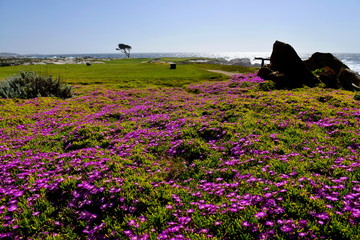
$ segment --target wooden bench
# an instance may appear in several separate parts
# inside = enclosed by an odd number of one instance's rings
[[[266,61],[270,61],[270,58],[267,58],[255,57],[255,60],[261,60],[262,62],[261,63],[261,67],[264,67],[265,64],[263,63]]]

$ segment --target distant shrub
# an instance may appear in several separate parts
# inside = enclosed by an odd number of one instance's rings
[[[72,91],[71,86],[61,83],[59,76],[55,79],[51,76],[44,76],[36,74],[33,72],[21,71],[20,73],[9,77],[3,81],[0,82],[0,97],[5,98],[21,98],[26,99],[38,97],[51,97],[70,98],[72,95]]]

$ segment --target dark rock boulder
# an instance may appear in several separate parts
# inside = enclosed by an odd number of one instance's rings
[[[273,71],[267,66],[260,68],[257,74],[260,77],[266,80],[273,80],[271,79],[270,79],[270,75]]]
[[[360,89],[360,75],[351,70],[347,68],[342,68],[338,76],[338,80],[339,84],[343,89],[353,91],[359,91]]]
[[[310,71],[312,71],[326,67],[326,66],[334,70],[336,74],[339,74],[342,68],[350,69],[349,68],[348,66],[347,66],[337,58],[330,53],[324,53],[316,52],[308,59],[304,61],[305,64]]]
[[[323,82],[327,88],[332,88],[336,89],[340,87],[337,79],[338,75],[333,69],[327,66],[322,68],[318,76],[321,82]]]
[[[320,83],[318,79],[309,71],[304,63],[300,58],[292,46],[288,44],[278,41],[276,41],[273,46],[273,51],[270,58],[270,65],[265,67],[269,70],[264,70],[260,69],[258,75],[266,80],[271,80],[275,82],[276,88],[281,89],[290,89],[302,87],[305,85],[311,87],[315,86],[316,84]]]
[[[257,75],[266,80],[270,80],[274,82],[275,84],[275,89],[284,89],[288,88],[288,84],[289,80],[287,76],[283,73],[281,73],[277,71],[273,71],[268,67],[262,67],[259,71]]]
[[[342,62],[337,58],[330,53],[322,53],[316,52],[308,59],[304,61],[305,64],[309,70],[314,71],[320,69],[319,78],[322,82],[326,84],[326,87],[338,89],[336,88],[342,88],[346,90],[354,91],[355,90],[359,90],[360,86],[360,76],[353,71],[349,69],[349,67]]]
[[[323,53],[315,52],[310,58],[303,62],[291,45],[278,41],[276,41],[273,46],[273,51],[270,58],[270,65],[261,68],[257,75],[264,79],[274,81],[276,89],[291,89],[306,86],[313,87],[320,83],[320,81],[325,84],[326,87],[336,89],[341,88],[352,91],[360,91],[360,75],[353,71],[336,57],[329,53]],[[313,71],[317,76],[312,73]]]

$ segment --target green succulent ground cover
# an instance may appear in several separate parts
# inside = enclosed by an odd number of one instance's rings
[[[198,77],[192,84],[166,88],[161,84],[143,84],[146,88],[119,89],[114,78],[107,84],[73,85],[74,96],[70,99],[46,98],[0,100],[0,238],[11,239],[272,239],[359,239],[360,197],[360,102],[355,100],[351,92],[318,88],[274,91],[261,91],[258,86],[264,82],[251,73],[220,81],[204,81]],[[138,79],[150,79],[154,71],[138,74]],[[196,65],[189,67],[188,74],[192,71],[204,74]],[[137,63],[131,62],[128,70],[138,68]],[[127,63],[120,62],[113,65],[111,69]],[[155,70],[162,65],[150,64]]]

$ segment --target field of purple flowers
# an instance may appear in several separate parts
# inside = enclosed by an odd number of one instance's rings
[[[351,92],[318,88],[287,91],[258,91],[257,87],[263,80],[251,75],[239,76],[228,81],[196,84],[183,88],[160,88],[117,90],[99,86],[84,86],[75,88],[75,95],[72,99],[38,98],[29,100],[9,99],[0,100],[0,239],[360,239],[360,101],[355,101]]]

